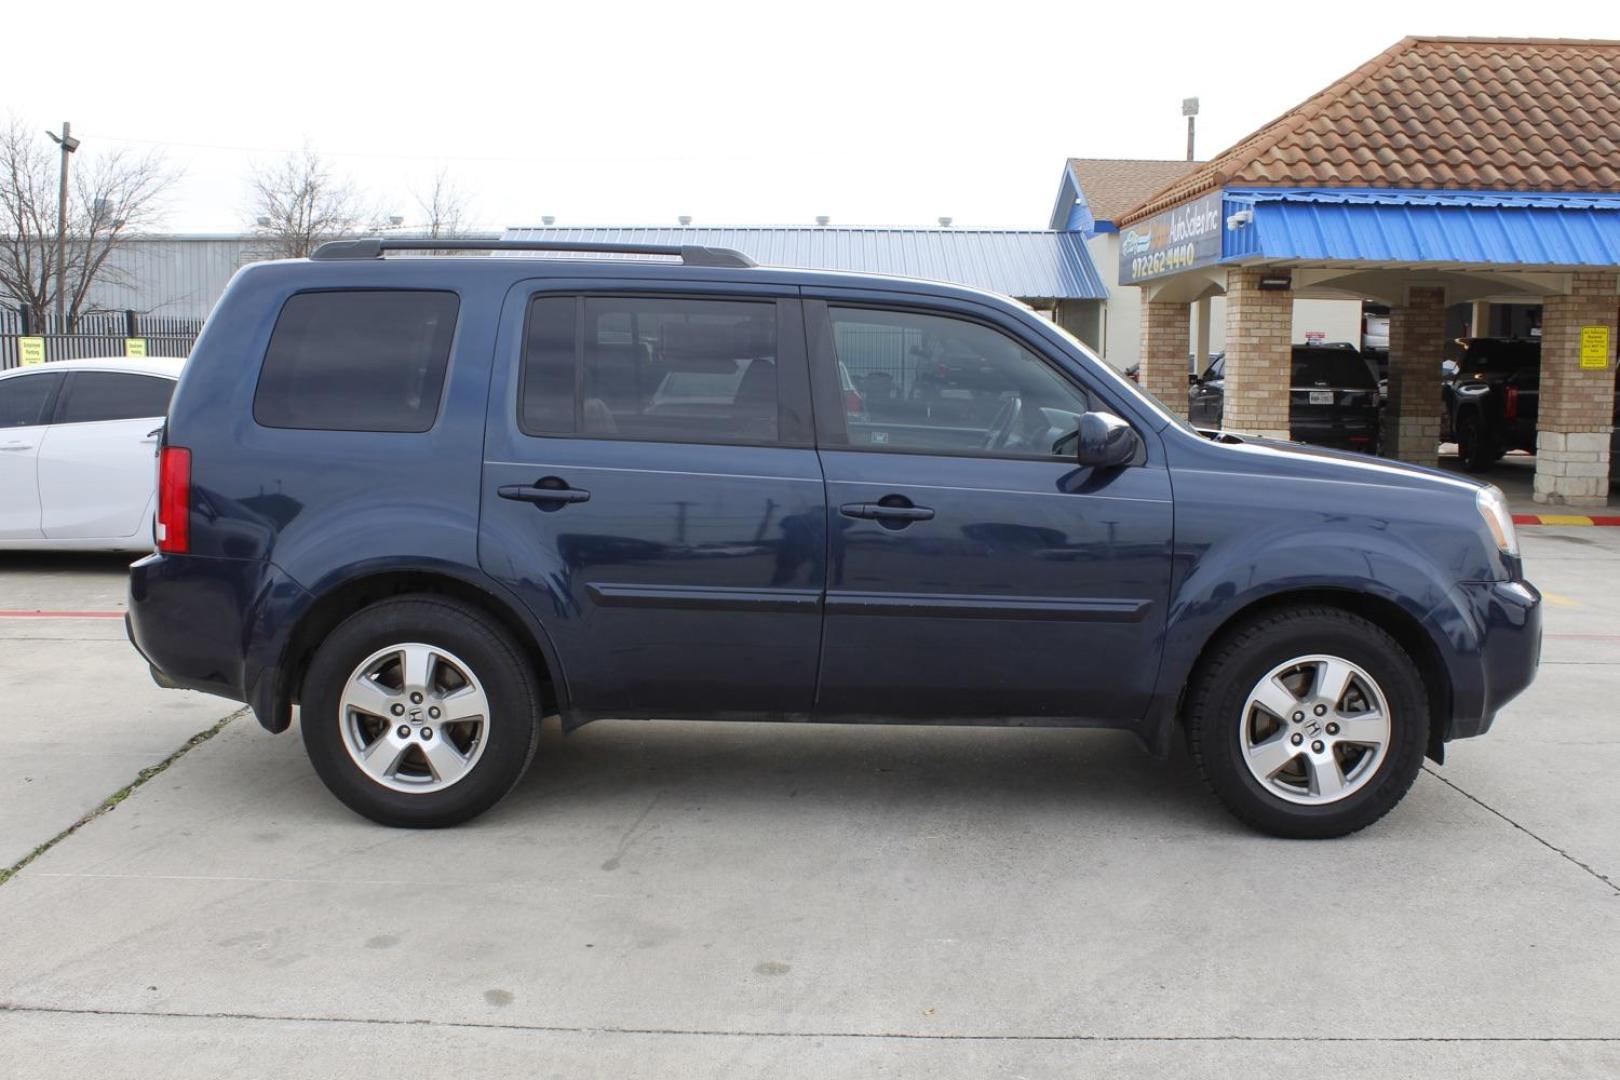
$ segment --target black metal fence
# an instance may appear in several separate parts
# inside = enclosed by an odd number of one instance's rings
[[[44,361],[129,355],[130,341],[139,341],[147,356],[184,358],[188,355],[203,324],[200,319],[146,315],[132,311],[83,314],[66,327],[60,326],[53,315],[42,320],[30,318],[27,311],[0,307],[0,370],[15,368],[27,357],[42,355]]]

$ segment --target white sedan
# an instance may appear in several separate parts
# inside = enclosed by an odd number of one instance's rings
[[[152,549],[155,490],[155,449],[184,360],[114,358],[65,360],[0,372],[0,549],[59,549],[139,551]]]

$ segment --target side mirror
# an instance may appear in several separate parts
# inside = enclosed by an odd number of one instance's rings
[[[1188,379],[1188,383],[1190,387],[1195,387],[1201,384],[1203,381],[1202,377],[1197,372],[1189,372]]]
[[[1087,412],[1080,417],[1076,434],[1076,453],[1078,464],[1085,467],[1112,468],[1127,465],[1134,460],[1141,445],[1140,438],[1129,424],[1118,416],[1103,412]]]
[[[1457,362],[1453,360],[1448,359],[1443,361],[1442,366],[1442,372],[1445,377],[1454,377],[1460,372],[1460,368]]]

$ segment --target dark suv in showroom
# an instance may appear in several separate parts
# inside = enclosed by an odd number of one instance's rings
[[[1469,471],[1484,471],[1509,451],[1536,451],[1541,367],[1541,342],[1533,338],[1462,338],[1463,355],[1442,383],[1443,406],[1442,441],[1456,441],[1460,463]],[[1611,432],[1611,463],[1620,461],[1620,388],[1616,389],[1613,415],[1617,426]]]
[[[156,552],[131,568],[129,631],[160,683],[242,699],[271,733],[298,724],[314,768],[339,799],[380,823],[449,826],[487,810],[521,779],[535,751],[542,717],[557,712],[568,731],[601,717],[1091,726],[1127,729],[1161,755],[1180,729],[1214,792],[1241,820],[1278,835],[1323,838],[1362,828],[1388,811],[1450,739],[1479,735],[1535,675],[1540,639],[1540,597],[1527,581],[1501,492],[1461,477],[1281,442],[1200,436],[1050,322],[1006,298],[934,282],[758,266],[736,252],[702,248],[387,239],[328,243],[311,258],[247,266],[226,289],[186,365],[160,441]],[[883,396],[851,393],[883,371]],[[440,255],[390,257],[426,244]]]
[[[1292,346],[1290,361],[1290,435],[1297,442],[1375,454],[1381,451],[1380,427],[1381,413],[1380,379],[1376,368],[1358,349],[1347,343]],[[1203,374],[1189,379],[1188,419],[1196,426],[1218,430],[1223,424],[1226,356],[1217,353]]]

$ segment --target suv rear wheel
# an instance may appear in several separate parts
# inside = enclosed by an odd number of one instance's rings
[[[488,809],[518,783],[531,761],[538,741],[541,697],[535,676],[507,632],[474,608],[446,598],[424,595],[389,599],[366,607],[340,624],[319,647],[305,678],[299,724],[312,765],[332,792],[353,810],[383,824],[408,827],[443,827],[460,823]]]
[[[1421,765],[1429,723],[1426,694],[1416,665],[1395,640],[1369,620],[1335,608],[1301,607],[1281,610],[1254,620],[1223,639],[1195,678],[1188,714],[1188,741],[1206,780],[1219,799],[1241,820],[1272,835],[1295,838],[1324,838],[1352,833],[1381,818],[1406,794]]]

